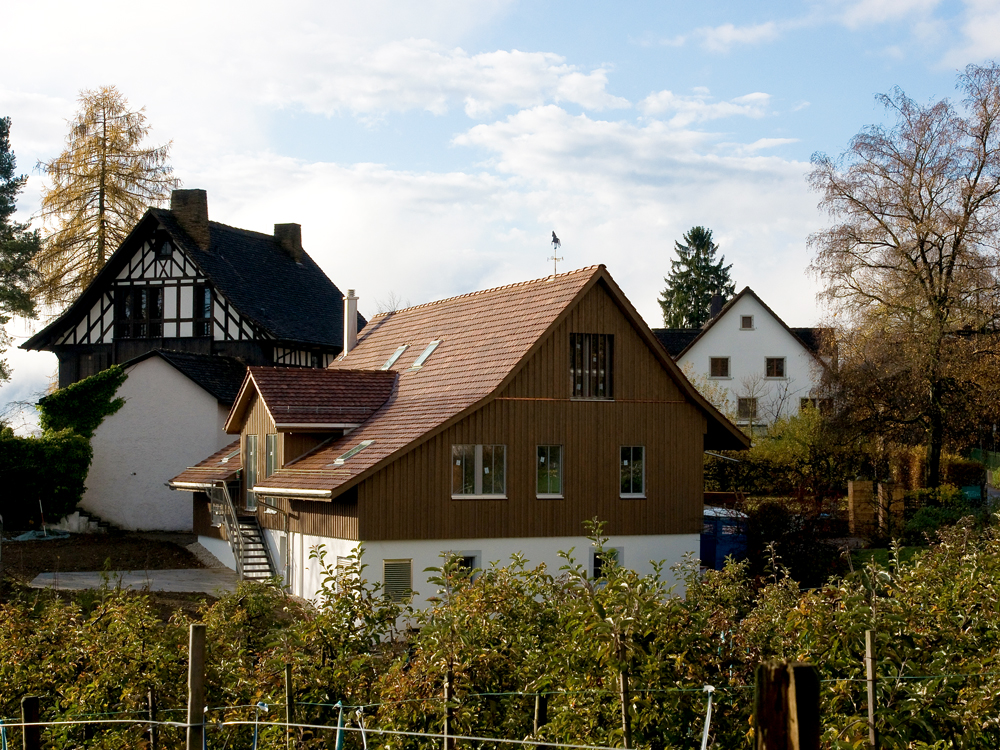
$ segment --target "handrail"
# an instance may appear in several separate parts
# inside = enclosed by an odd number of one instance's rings
[[[217,503],[223,510],[222,515],[228,538],[233,549],[236,565],[236,571],[240,580],[244,580],[243,567],[243,535],[240,529],[235,507],[226,483],[222,480],[213,480],[212,494],[218,493],[219,499]]]

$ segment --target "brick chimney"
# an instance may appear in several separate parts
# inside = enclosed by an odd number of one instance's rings
[[[715,293],[710,300],[710,315],[709,320],[716,318],[718,316],[725,304],[725,299],[721,294]]]
[[[203,250],[208,250],[210,245],[210,239],[207,203],[207,191],[199,189],[178,189],[172,191],[170,209],[175,219],[188,236],[192,240]]]
[[[297,263],[301,263],[303,255],[301,236],[301,228],[300,224],[294,223],[274,224],[274,238],[281,246],[284,251]]]
[[[344,355],[348,354],[357,344],[358,333],[357,320],[357,306],[358,298],[355,294],[355,290],[349,289],[346,296],[343,297],[344,303],[344,320],[343,353]]]

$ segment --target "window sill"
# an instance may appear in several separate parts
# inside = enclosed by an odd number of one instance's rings
[[[566,498],[563,494],[544,494],[538,493],[536,495],[536,499],[543,500],[561,500]]]
[[[733,376],[713,376],[709,375],[707,379],[715,381],[722,380],[733,380]]]
[[[765,376],[763,380],[770,381],[785,381],[789,379],[788,376]]]
[[[625,494],[621,493],[619,494],[620,499],[646,499],[646,495],[643,493],[629,493]]]
[[[452,494],[451,497],[452,500],[507,500],[507,496],[504,494]]]

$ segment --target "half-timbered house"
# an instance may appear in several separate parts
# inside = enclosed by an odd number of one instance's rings
[[[22,345],[24,349],[53,351],[59,359],[59,387],[64,387],[115,364],[128,364],[132,382],[122,389],[131,405],[101,424],[93,441],[95,456],[81,508],[125,529],[191,529],[191,509],[163,484],[190,460],[190,451],[226,443],[218,410],[228,415],[235,389],[204,387],[220,377],[231,378],[234,362],[244,370],[248,364],[324,368],[341,353],[345,324],[343,295],[303,249],[299,224],[278,224],[270,235],[209,221],[205,190],[177,190],[172,193],[170,210],[150,208],[79,298],[58,317]],[[365,324],[356,309],[356,298],[348,292],[351,331]],[[151,361],[150,352],[164,353]]]
[[[619,562],[641,571],[652,571],[650,561],[678,562],[685,553],[697,554],[702,523],[703,450],[746,448],[749,440],[696,391],[667,354],[602,265],[383,314],[370,321],[353,348],[324,371],[306,374],[251,367],[226,425],[239,440],[171,480],[172,488],[194,492],[195,529],[205,544],[246,572],[255,566],[229,551],[229,543],[245,551],[253,542],[239,528],[262,527],[272,570],[285,576],[294,593],[309,597],[320,587],[319,570],[309,551],[323,544],[330,565],[363,540],[371,578],[381,580],[390,596],[423,599],[432,592],[421,572],[450,551],[479,567],[521,551],[530,561],[559,569],[558,551],[575,547],[587,566],[597,570],[603,561],[589,557],[584,521],[602,519]]]

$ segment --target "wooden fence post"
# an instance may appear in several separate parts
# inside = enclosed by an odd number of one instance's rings
[[[148,714],[150,723],[148,732],[149,740],[149,750],[156,750],[158,732],[157,719],[157,707],[155,689],[150,689],[147,694],[148,704]]]
[[[872,750],[879,750],[879,740],[875,722],[875,710],[877,675],[875,669],[875,655],[876,635],[874,630],[865,630],[866,649],[865,658],[867,689],[869,740]]]
[[[189,638],[188,710],[187,717],[186,750],[202,750],[204,744],[205,720],[205,691],[204,687],[205,667],[205,636],[206,626],[202,624],[191,624]]]
[[[543,726],[548,723],[547,714],[548,695],[541,693],[536,694],[535,702],[533,728],[533,736],[537,741],[540,730]],[[547,750],[547,746],[539,745],[536,750]]]
[[[294,745],[293,730],[291,726],[295,721],[294,690],[292,680],[292,667],[291,663],[286,663],[284,668],[285,682],[286,712],[286,746],[288,750],[292,750]]]
[[[22,723],[26,724],[39,722],[40,713],[39,708],[39,698],[36,696],[23,696],[21,703],[21,715]],[[41,726],[25,726],[22,729],[23,743],[23,750],[41,750]]]
[[[809,664],[772,661],[759,666],[756,675],[754,719],[756,750],[818,750],[820,732],[819,709],[819,679],[816,669]]]

